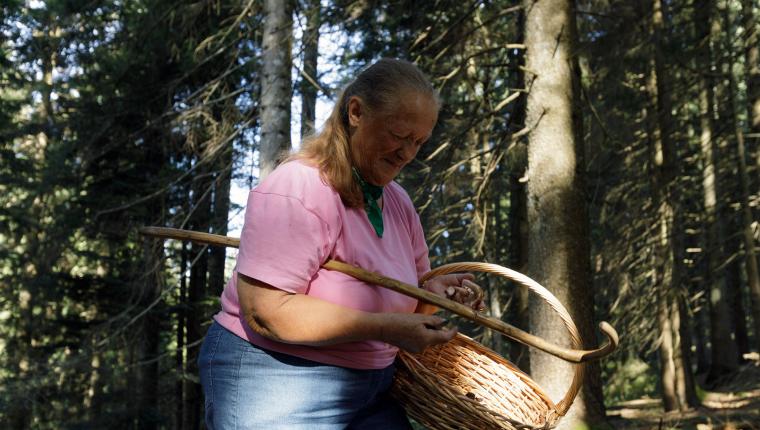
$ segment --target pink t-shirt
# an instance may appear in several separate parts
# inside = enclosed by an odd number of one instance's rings
[[[280,166],[249,194],[235,270],[221,297],[222,311],[215,315],[215,320],[230,331],[260,347],[328,364],[360,369],[379,369],[389,366],[395,359],[397,348],[381,341],[365,341],[315,347],[280,343],[265,338],[253,332],[241,316],[237,292],[237,272],[292,293],[305,294],[348,307],[369,312],[414,312],[417,300],[384,288],[362,282],[342,273],[320,268],[329,259],[336,259],[416,286],[420,276],[430,270],[428,252],[419,218],[408,195],[397,183],[393,182],[384,188],[383,201],[384,235],[378,238],[363,208],[345,208],[338,193],[321,179],[318,170],[299,161],[291,161]]]

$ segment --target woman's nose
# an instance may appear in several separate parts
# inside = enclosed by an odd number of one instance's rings
[[[410,139],[408,139],[403,142],[402,146],[397,150],[397,156],[405,162],[411,161],[416,155],[418,151],[418,146]]]

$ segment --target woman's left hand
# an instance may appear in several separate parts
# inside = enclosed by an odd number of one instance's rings
[[[428,291],[438,295],[455,301],[470,307],[475,310],[482,311],[485,309],[484,303],[483,290],[478,285],[474,283],[474,276],[468,272],[464,274],[450,274],[437,276],[428,280],[423,284],[423,288]]]

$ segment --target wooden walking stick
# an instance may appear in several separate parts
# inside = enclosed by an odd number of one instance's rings
[[[339,271],[371,284],[378,285],[446,310],[497,331],[510,338],[572,363],[581,363],[599,359],[610,354],[617,348],[619,341],[618,334],[612,326],[605,322],[599,323],[599,329],[606,337],[605,342],[597,349],[586,350],[565,348],[551,343],[539,337],[526,332],[495,318],[480,313],[469,307],[414,286],[335,260],[330,260],[322,265],[325,269]],[[239,248],[239,239],[220,235],[163,227],[143,227],[138,230],[142,235],[159,238],[183,240],[203,244]],[[485,269],[498,270],[499,274],[522,283],[532,283],[531,288],[545,289],[524,275],[499,266],[482,263],[457,263],[448,274],[455,270],[477,270],[481,271]],[[549,304],[560,313],[560,317],[569,319],[569,315],[563,315],[555,304],[550,301]],[[438,274],[442,274],[438,267]]]

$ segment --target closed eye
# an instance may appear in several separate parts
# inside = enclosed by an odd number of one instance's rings
[[[397,140],[402,142],[407,141],[412,141],[413,144],[418,147],[422,146],[423,143],[425,143],[426,139],[419,139],[413,140],[413,138],[411,134],[404,136],[391,132],[391,135]]]

